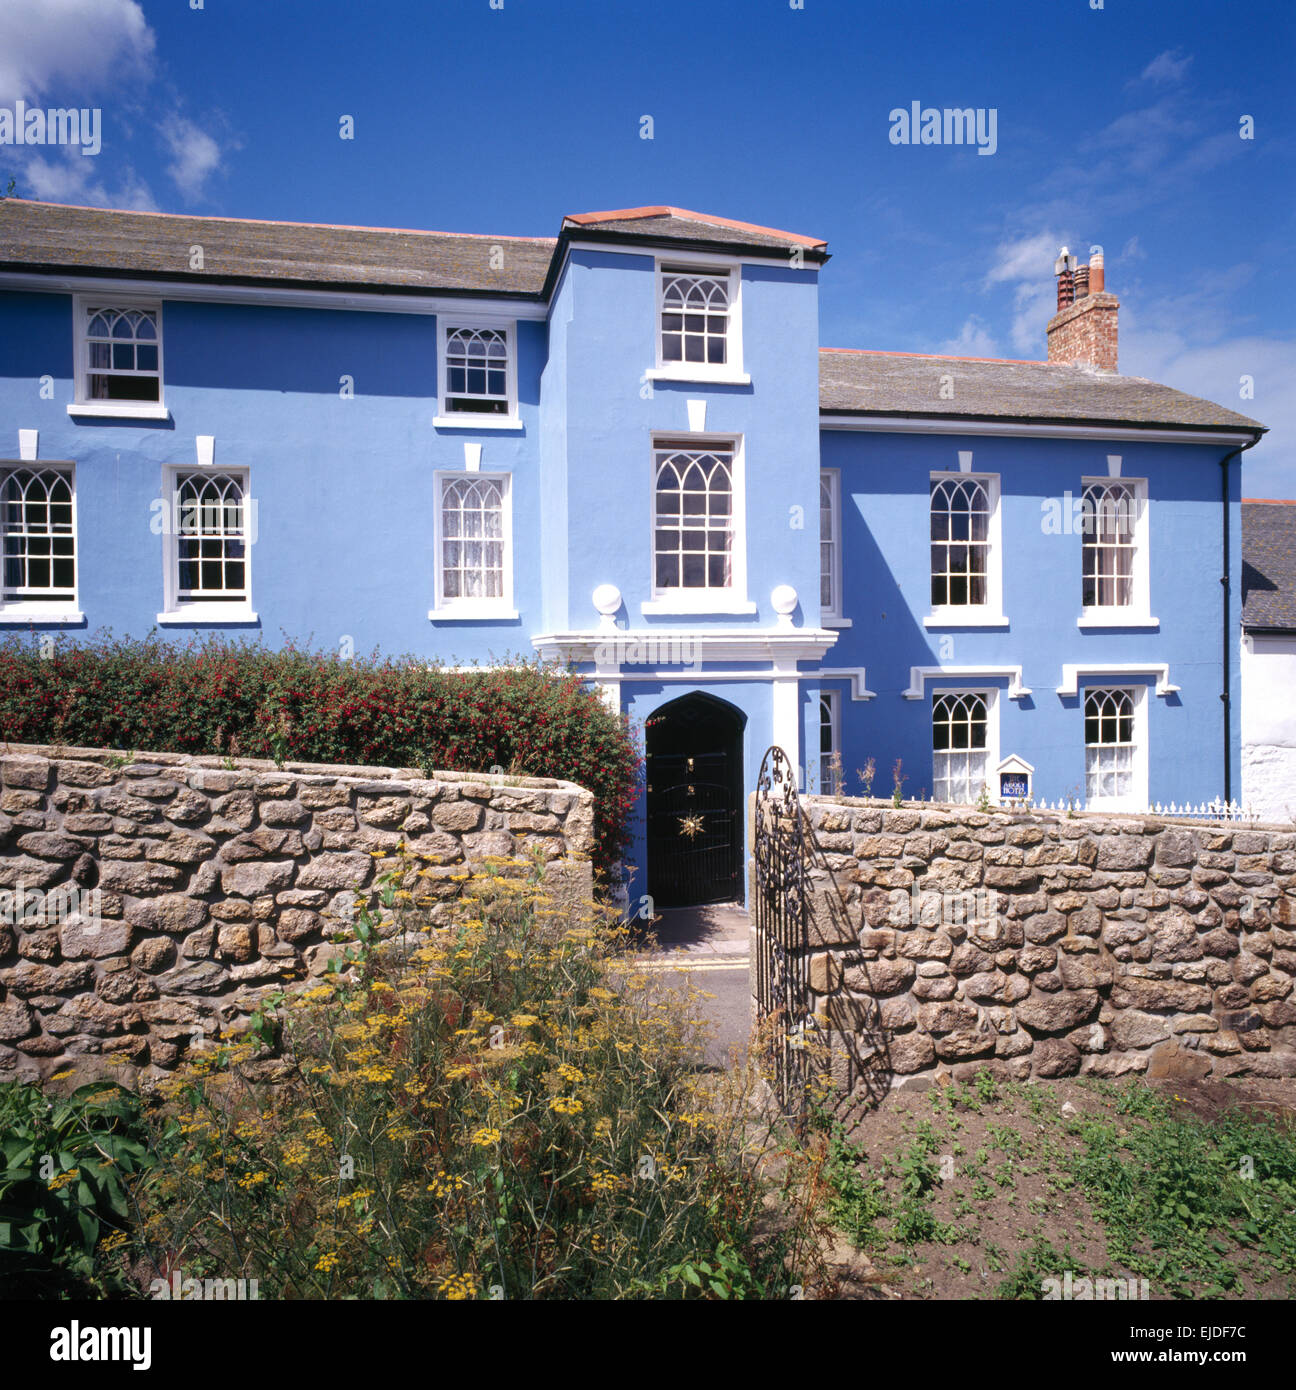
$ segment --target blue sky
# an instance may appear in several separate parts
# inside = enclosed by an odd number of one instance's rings
[[[0,178],[15,177],[20,195],[58,201],[247,217],[553,236],[564,213],[663,202],[826,237],[834,257],[821,276],[823,344],[1039,359],[1053,299],[1052,260],[1063,242],[1083,257],[1096,242],[1106,250],[1107,287],[1120,297],[1120,367],[1211,398],[1271,425],[1272,435],[1246,458],[1243,487],[1248,496],[1296,497],[1296,291],[1291,264],[1296,181],[1296,4],[1283,0],[1055,0],[803,0],[558,0],[272,0],[31,0],[0,5],[0,104],[95,105],[103,109],[103,152],[0,150]],[[911,104],[996,110],[997,150],[891,144],[889,112]],[[341,116],[354,118],[355,139],[339,139]],[[1242,376],[1254,378],[1254,400],[1240,398]],[[1240,138],[1242,117],[1254,118],[1254,140]],[[653,139],[641,139],[642,116],[653,116]]]

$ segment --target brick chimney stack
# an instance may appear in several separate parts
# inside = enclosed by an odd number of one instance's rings
[[[1093,246],[1088,265],[1076,267],[1076,258],[1063,246],[1055,265],[1058,310],[1047,326],[1048,362],[1084,365],[1115,372],[1117,368],[1117,323],[1118,299],[1105,291],[1104,255],[1101,246]]]

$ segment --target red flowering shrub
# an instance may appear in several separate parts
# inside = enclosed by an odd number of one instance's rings
[[[55,642],[49,655],[41,656],[41,638],[0,638],[0,735],[10,741],[326,762],[466,770],[569,779],[595,794],[597,863],[614,862],[626,843],[628,817],[635,798],[640,764],[628,725],[575,675],[519,661],[493,669],[456,672],[413,656],[342,659],[334,654],[213,638],[179,647],[156,639],[117,640],[108,635],[85,643]]]

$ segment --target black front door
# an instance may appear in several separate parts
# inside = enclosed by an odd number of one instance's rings
[[[741,898],[742,792],[742,731],[744,716],[732,706],[707,695],[693,694],[669,703],[648,720],[646,730],[648,890],[657,908],[731,901]]]

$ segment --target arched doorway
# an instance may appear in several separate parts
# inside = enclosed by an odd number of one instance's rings
[[[742,767],[744,714],[734,706],[703,693],[692,693],[662,707],[646,721],[647,821],[647,888],[657,908],[733,901],[741,897],[743,771]]]

